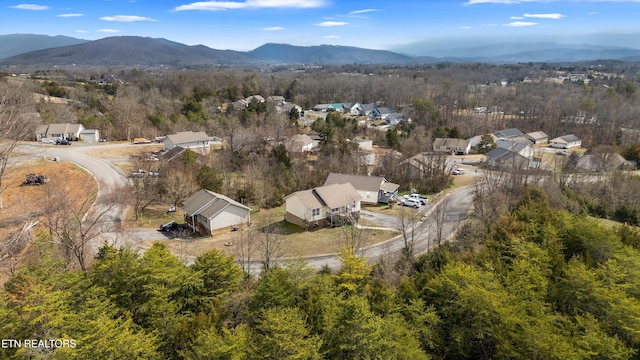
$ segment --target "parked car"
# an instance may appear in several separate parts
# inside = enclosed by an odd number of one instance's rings
[[[56,144],[59,145],[71,145],[71,142],[65,139],[61,138],[60,138],[56,140]]]
[[[462,175],[466,172],[463,170],[465,169],[457,168],[453,170],[452,174],[455,175]]]
[[[401,204],[404,206],[408,206],[416,208],[420,208],[421,207],[421,203],[419,200],[410,198],[404,198],[401,200]]]
[[[407,198],[412,199],[419,201],[421,205],[425,205],[428,203],[428,199],[424,197],[423,197],[419,194],[417,194],[413,193],[415,194],[406,195],[405,194],[403,198]]]

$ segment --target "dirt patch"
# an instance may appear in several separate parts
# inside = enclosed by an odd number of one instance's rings
[[[104,149],[96,149],[87,151],[86,154],[93,157],[102,158],[126,158],[140,154],[142,152],[152,152],[161,150],[164,146],[161,144],[138,144],[134,145],[118,147],[113,147],[105,145]]]
[[[73,201],[74,193],[91,194],[97,192],[97,185],[93,177],[80,168],[70,163],[60,162],[55,162],[48,160],[38,160],[17,165],[7,169],[2,185],[6,187],[2,194],[3,206],[0,210],[0,241],[5,241],[15,234],[27,223],[37,222],[43,213],[42,206],[47,193],[63,185],[70,191],[70,201]],[[47,175],[48,183],[41,185],[23,185],[28,174]],[[33,228],[32,233],[45,228],[40,223]],[[0,272],[0,284],[3,280],[4,272]]]

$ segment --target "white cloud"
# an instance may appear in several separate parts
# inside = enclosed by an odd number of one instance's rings
[[[98,32],[109,33],[116,33],[120,32],[120,30],[114,29],[101,29],[97,30]]]
[[[340,36],[334,35],[329,35],[325,36],[322,38],[327,39],[336,39],[340,38]]]
[[[362,10],[358,10],[349,12],[349,15],[354,15],[366,13],[373,12],[381,11],[380,10],[374,9],[364,9]]]
[[[327,21],[320,23],[314,25],[325,27],[329,27],[344,26],[349,24],[346,22],[330,21]]]
[[[280,31],[285,29],[283,27],[275,26],[273,27],[269,27],[263,28],[260,30],[267,31]]]
[[[558,20],[563,18],[566,16],[558,13],[537,14],[530,14],[528,13],[523,15],[524,17],[529,18],[535,18],[550,19],[554,19]]]
[[[524,19],[524,17],[518,16],[512,16],[511,15],[510,20],[520,20]]]
[[[528,22],[517,21],[509,23],[503,25],[505,26],[512,27],[523,27],[534,26],[538,24],[539,23],[533,22]]]
[[[114,16],[110,16],[100,17],[100,19],[104,21],[121,22],[130,22],[149,21],[154,22],[158,20],[156,20],[151,18],[138,16],[126,15],[118,15]]]
[[[239,9],[272,8],[313,8],[325,6],[325,0],[247,0],[245,1],[206,1],[196,2],[179,6],[173,9],[176,11],[200,10],[204,11],[217,11]]]
[[[75,30],[76,33],[88,33],[88,31],[86,30],[78,29],[80,30]]]
[[[73,17],[80,17],[84,16],[84,14],[78,13],[69,13],[65,14],[60,14],[56,16],[59,17],[66,18]]]
[[[33,4],[18,4],[20,5],[10,6],[10,8],[11,8],[23,10],[30,10],[37,11],[48,10],[49,8],[48,6]]]

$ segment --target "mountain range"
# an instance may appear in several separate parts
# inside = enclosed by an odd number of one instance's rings
[[[328,45],[308,46],[296,46],[284,44],[266,44],[247,52],[214,49],[201,45],[190,46],[164,39],[132,36],[109,37],[92,41],[68,37],[24,34],[0,35],[0,68],[27,66],[49,67],[54,66],[68,66],[147,67],[188,68],[196,67],[219,66],[292,64],[338,65],[343,64],[385,64],[402,65],[444,62],[475,62],[498,63],[539,62],[571,62],[607,59],[633,61],[640,61],[640,49],[610,45],[564,44],[548,42],[518,43],[486,43],[475,46],[459,43],[457,47],[435,48],[433,43],[419,42],[398,47],[396,51],[366,49],[357,47]]]

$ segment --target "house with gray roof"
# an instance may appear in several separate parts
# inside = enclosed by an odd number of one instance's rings
[[[374,204],[378,204],[379,202],[386,203],[391,198],[397,197],[399,186],[400,185],[389,182],[385,178],[380,176],[354,175],[335,173],[330,173],[325,181],[324,185],[342,184],[349,183],[360,193],[363,203]]]
[[[469,153],[471,146],[469,140],[453,138],[435,138],[433,142],[433,151],[438,152],[444,152],[452,154],[465,155]]]
[[[509,140],[514,138],[523,137],[526,135],[523,132],[516,128],[508,128],[510,129],[505,129],[495,132],[494,135],[499,139],[504,139]]]
[[[496,143],[496,147],[505,149],[520,155],[532,161],[534,155],[534,151],[532,147],[527,144],[514,141],[506,140],[497,140]]]
[[[568,135],[561,136],[550,140],[550,146],[554,148],[567,149],[575,147],[581,147],[581,139],[572,133]]]
[[[202,189],[184,201],[182,208],[185,214],[185,220],[194,233],[197,232],[204,236],[207,236],[227,230],[237,229],[250,224],[250,208],[240,203],[225,196],[208,190]]]
[[[82,124],[62,123],[55,123],[57,124],[40,125],[36,127],[35,132],[35,136],[37,141],[47,138],[54,139],[60,139],[62,138],[70,140],[80,140],[80,133],[85,129]]]
[[[513,170],[523,170],[529,168],[530,159],[523,156],[518,153],[502,147],[497,147],[485,154],[487,163],[491,168],[499,168]]]
[[[210,147],[211,138],[205,133],[201,131],[200,132],[187,131],[183,132],[179,132],[175,134],[168,135],[163,142],[165,150],[170,150],[177,146],[195,151],[199,150],[208,151]]]
[[[537,132],[532,132],[525,134],[525,137],[530,140],[533,144],[543,144],[548,143],[549,139],[548,135],[545,133],[541,131],[535,131]]]
[[[287,222],[298,225],[308,230],[310,227],[323,227],[340,225],[347,221],[352,221],[359,217],[361,206],[361,195],[350,183],[336,184],[326,185],[308,190],[297,191],[289,195],[284,198],[286,210],[285,219]]]

